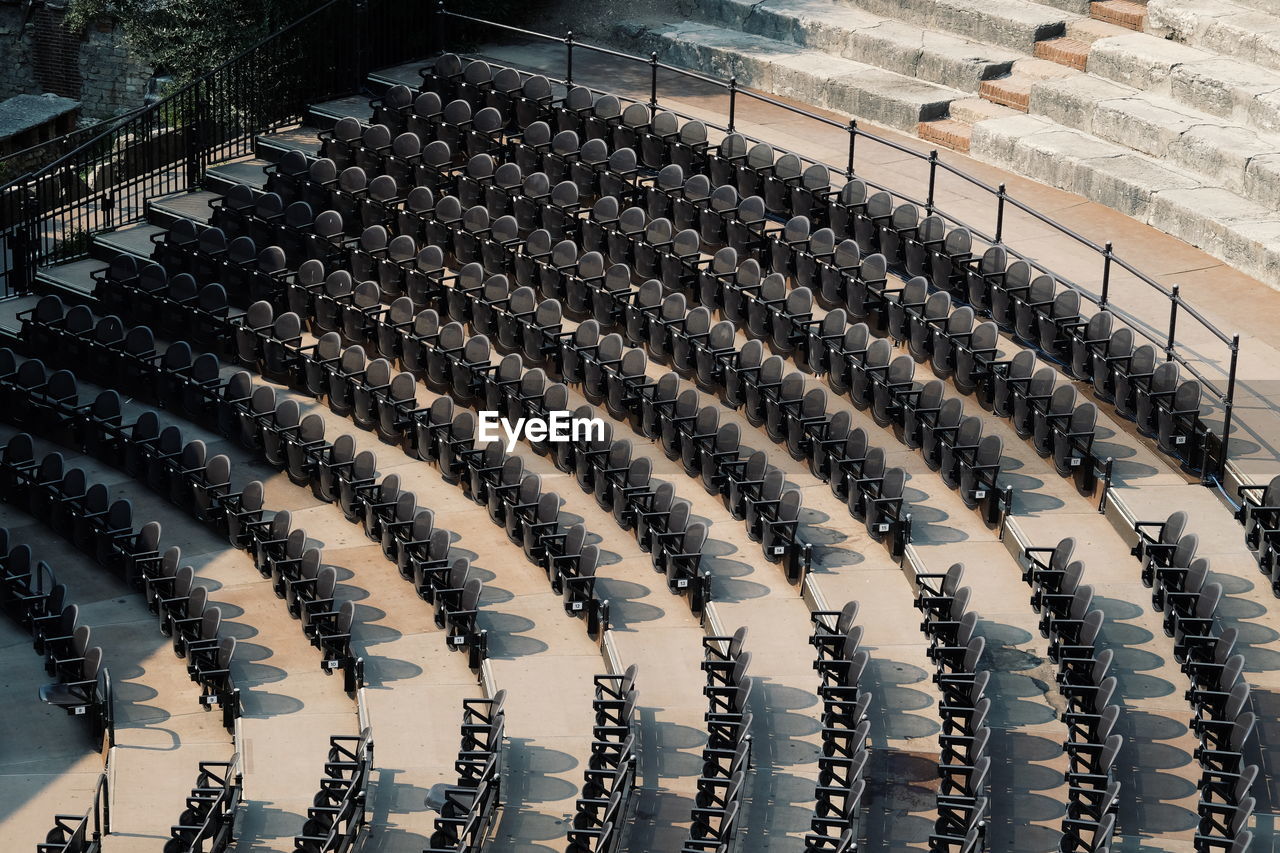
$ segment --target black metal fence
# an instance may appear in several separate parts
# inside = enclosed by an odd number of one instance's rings
[[[117,122],[41,169],[0,186],[0,297],[28,292],[41,264],[75,259],[86,254],[93,233],[143,220],[147,198],[198,187],[209,163],[252,153],[255,135],[298,122],[311,102],[361,90],[364,77],[372,69],[419,57],[431,51],[431,14],[425,4],[392,0],[329,0],[312,12],[151,106]]]
[[[1100,244],[1077,232],[1009,193],[1004,184],[995,186],[941,159],[936,149],[926,153],[860,127],[856,119],[841,122],[740,86],[735,77],[720,79],[659,61],[657,52],[643,57],[579,41],[571,31],[562,38],[449,11],[438,1],[436,12],[443,22],[436,27],[442,39],[453,45],[460,34],[465,41],[500,34],[534,42],[563,44],[564,53],[563,77],[554,81],[566,85],[584,85],[574,77],[575,52],[584,52],[647,67],[649,86],[647,104],[686,118],[696,118],[723,132],[737,132],[757,142],[736,125],[741,98],[765,104],[806,120],[816,130],[832,130],[847,135],[847,154],[844,164],[823,164],[848,179],[857,177],[871,187],[888,192],[899,202],[912,203],[958,227],[967,228],[978,242],[1002,246],[1011,258],[1024,260],[1033,268],[1078,291],[1083,299],[1112,313],[1202,383],[1206,393],[1222,407],[1222,424],[1211,438],[1205,475],[1223,475],[1232,420],[1240,337],[1223,332],[1180,295],[1178,284],[1167,287],[1116,253],[1111,242]],[[1083,255],[1094,258],[1099,277],[1098,289],[1085,286],[1006,242],[1009,218],[1017,213],[1073,241]],[[706,115],[688,116],[661,99],[660,72],[723,90],[726,99],[723,125],[707,120]],[[880,145],[920,162],[922,188],[889,187],[857,172],[860,144]],[[989,226],[977,225],[945,210],[938,183],[950,176],[973,188],[990,201]],[[1121,273],[1129,275],[1128,285],[1155,290],[1168,304],[1167,318],[1143,317],[1115,299],[1116,277]],[[1224,347],[1219,358],[1199,351],[1178,337],[1179,322],[1193,322]],[[1205,361],[1224,363],[1221,375],[1209,375]],[[677,99],[688,94],[683,91],[672,93]],[[804,161],[815,161],[796,152]]]
[[[309,103],[361,90],[368,71],[427,56],[447,44],[455,50],[467,42],[500,36],[564,45],[564,75],[558,82],[574,84],[574,52],[583,51],[646,67],[651,85],[647,104],[682,114],[661,100],[660,72],[714,87],[726,95],[724,125],[708,124],[726,132],[735,130],[740,99],[766,104],[809,121],[815,132],[847,134],[847,161],[828,168],[919,206],[957,226],[967,227],[979,241],[1003,246],[1008,253],[1080,292],[1084,299],[1112,312],[1198,380],[1222,408],[1222,422],[1206,470],[1222,473],[1233,412],[1239,336],[1225,334],[1180,295],[1177,285],[1167,287],[1116,253],[1111,243],[1099,244],[1038,211],[1034,206],[939,158],[937,150],[925,153],[861,128],[855,120],[840,122],[739,86],[735,78],[719,79],[658,61],[657,54],[641,57],[581,42],[571,32],[562,38],[446,10],[443,0],[434,5],[403,0],[331,0],[235,58],[38,171],[0,187],[0,297],[29,292],[39,265],[85,256],[92,233],[143,220],[148,197],[199,187],[210,162],[252,153],[255,135],[300,121]],[[1008,221],[1015,213],[1070,239],[1097,265],[1100,286],[1094,291],[1006,242]],[[919,162],[924,190],[883,186],[857,173],[860,143],[887,147]],[[989,226],[975,225],[946,210],[937,188],[941,179],[956,178],[990,201]],[[1168,302],[1167,322],[1142,316],[1117,295],[1116,275],[1128,276],[1127,286],[1150,288]],[[1190,321],[1223,346],[1222,358],[1200,351],[1178,335],[1179,324]],[[1211,375],[1204,362],[1225,363],[1220,375]]]

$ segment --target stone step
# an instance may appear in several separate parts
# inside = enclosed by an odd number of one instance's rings
[[[1154,35],[1167,38],[1238,60],[1280,70],[1280,17],[1272,3],[1264,4],[1270,11],[1262,11],[1225,0],[1151,0],[1147,7],[1146,30]]]
[[[1007,73],[1020,54],[1012,50],[976,42],[949,34],[925,30],[916,25],[886,18],[861,9],[824,0],[772,0],[767,5],[747,0],[697,0],[695,7],[700,17],[714,24],[820,50],[847,59],[869,63],[889,71],[973,92],[977,91],[980,81]]]
[[[1088,60],[1088,72],[1122,84],[1168,97],[1189,108],[1268,132],[1280,132],[1280,72],[1234,57],[1220,56],[1212,52],[1148,34],[1126,33],[1094,41]]]
[[[1143,30],[1147,11],[1145,5],[1127,0],[1102,0],[1091,4],[1090,16],[1095,19],[1139,32]]]
[[[1160,158],[1195,175],[1206,185],[1218,186],[1273,208],[1280,185],[1280,137],[1260,133],[1250,127],[1228,124],[1210,115],[1192,111],[1177,102],[1090,75],[1077,76],[1035,82],[1031,88],[1029,112],[1152,157]]]
[[[985,0],[850,0],[852,5],[870,12],[914,24],[932,30],[948,32],[979,41],[1031,54],[1037,41],[1064,35],[1066,23],[1078,17],[1070,12],[1025,0],[1002,0],[998,4]]]
[[[1028,112],[1031,89],[1033,81],[1024,75],[1011,75],[1006,77],[995,80],[984,81],[980,89],[980,97],[993,103],[1024,113]]]
[[[634,21],[617,24],[614,37],[632,50],[657,51],[663,61],[726,77],[735,74],[740,84],[854,116],[897,129],[914,132],[920,122],[946,116],[949,102],[962,95],[959,91],[861,63],[757,35],[735,31],[698,22],[670,22]]]
[[[959,99],[950,104],[950,117],[959,122],[971,125],[987,119],[1006,117],[1019,114],[1015,110],[978,97]]]
[[[973,125],[950,118],[920,123],[917,132],[920,139],[954,150],[962,152],[968,152]]]
[[[1079,70],[1084,72],[1090,51],[1090,43],[1068,36],[1037,42],[1035,46],[1035,56],[1039,58]]]
[[[1036,114],[984,120],[973,127],[970,156],[1106,205],[1187,242],[1261,280],[1273,280],[1280,269],[1280,224],[1273,211],[1219,186],[1208,186],[1194,175],[1077,129],[1069,128]]]

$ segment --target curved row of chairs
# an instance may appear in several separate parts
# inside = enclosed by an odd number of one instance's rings
[[[220,853],[230,846],[234,838],[236,817],[243,793],[237,754],[228,762],[200,762],[198,774],[178,823],[170,828],[171,836],[163,848],[163,853],[188,853],[193,850],[202,853]]]
[[[464,699],[460,749],[455,766],[459,774],[457,784],[443,789],[443,798],[426,853],[478,853],[482,849],[501,799],[505,728],[505,691],[499,689],[491,699]]]
[[[752,654],[744,649],[747,631],[744,626],[730,636],[707,636],[703,638],[703,660],[701,666],[707,679],[703,689],[709,707],[703,718],[707,725],[707,741],[702,753],[702,765],[691,815],[690,833],[681,849],[682,853],[731,849],[738,831],[751,761],[753,715],[750,702],[754,680],[748,673]]]
[[[636,685],[637,667],[633,664],[622,673],[596,675],[594,679],[592,751],[583,775],[582,795],[575,801],[575,813],[567,833],[566,853],[612,853],[620,849],[625,833],[635,787],[638,738],[636,711],[638,696]]]
[[[1222,584],[1210,580],[1208,559],[1196,556],[1198,536],[1185,532],[1188,515],[1179,509],[1160,522],[1139,521],[1134,524],[1138,540],[1132,551],[1142,564],[1142,581],[1153,590],[1152,607],[1162,612],[1164,633],[1174,638],[1174,656],[1192,683],[1185,695],[1193,713],[1190,726],[1201,742],[1194,755],[1201,767],[1199,813],[1200,821],[1194,841],[1197,852],[1218,849],[1244,851],[1252,841],[1248,826],[1256,801],[1249,792],[1259,772],[1257,765],[1247,763],[1243,753],[1251,750],[1258,717],[1251,708],[1251,687],[1244,677],[1245,658],[1235,650],[1240,632],[1234,627],[1222,628],[1215,615],[1223,594]]]
[[[992,732],[986,721],[992,701],[984,695],[991,673],[979,666],[985,647],[985,638],[974,635],[978,613],[967,609],[972,590],[962,585],[965,565],[956,562],[944,573],[916,573],[917,590],[914,605],[924,615],[920,627],[929,639],[928,658],[935,663],[934,682],[938,685],[942,700],[938,708],[941,721],[939,775],[942,781],[936,796],[937,813],[928,848],[936,853],[968,853],[984,849],[989,806],[988,779],[992,759],[985,754]]]
[[[1083,582],[1084,563],[1071,559],[1076,541],[1068,536],[1052,547],[1025,547],[1023,580],[1032,587],[1031,605],[1040,615],[1040,633],[1050,640],[1049,659],[1058,665],[1057,686],[1068,707],[1059,715],[1068,728],[1068,740],[1062,746],[1070,761],[1065,773],[1069,800],[1063,823],[1062,850],[1100,853],[1111,849],[1122,782],[1115,776],[1115,765],[1123,744],[1123,737],[1115,732],[1122,707],[1114,699],[1118,680],[1109,673],[1115,656],[1111,649],[1097,650],[1098,638],[1105,616],[1093,603],[1094,589]]]
[[[1198,420],[1200,389],[1196,380],[1179,381],[1176,362],[1155,373],[1156,353],[1151,346],[1134,347],[1132,329],[1112,330],[1114,315],[1104,310],[1090,318],[1079,313],[1080,293],[1067,288],[1055,294],[1056,283],[1020,260],[1009,264],[1006,250],[994,245],[979,259],[972,254],[972,238],[964,228],[948,229],[936,213],[922,219],[913,203],[894,205],[888,192],[871,193],[863,182],[851,178],[840,192],[832,192],[826,168],[816,163],[805,170],[795,154],[778,155],[767,145],[759,142],[748,151],[745,137],[729,133],[715,150],[703,148],[699,158],[665,163],[661,144],[649,148],[658,155],[643,164],[659,174],[645,191],[653,218],[665,211],[660,195],[686,197],[682,172],[706,172],[706,187],[687,194],[717,216],[740,207],[739,197],[753,197],[745,235],[766,216],[791,217],[772,244],[766,263],[778,256],[775,271],[791,272],[796,247],[808,248],[810,223],[826,226],[809,258],[819,263],[835,255],[836,244],[850,243],[863,253],[887,255],[889,264],[937,291],[927,314],[927,321],[945,326],[951,317],[942,302],[964,297],[976,309],[1050,357],[1063,362],[1075,378],[1094,381],[1102,398],[1110,401],[1119,372],[1131,393],[1154,402],[1172,428],[1164,430],[1160,447],[1197,466],[1205,430]],[[529,171],[550,165],[549,182],[586,166],[608,172],[608,141],[616,152],[647,136],[657,118],[644,105],[632,104],[624,123],[615,99],[604,96],[607,119],[596,119],[590,101],[573,112],[547,105],[544,117],[562,128],[554,139],[540,132],[527,144],[531,124],[522,126],[510,147],[534,155],[523,159]],[[585,154],[574,138],[580,130],[603,149]],[[1117,410],[1123,417],[1131,417],[1133,396],[1122,396]],[[713,211],[709,195],[732,191],[734,199],[720,198]],[[1160,417],[1152,417],[1142,427],[1157,435]],[[713,233],[701,235],[708,246],[716,246],[714,220]],[[674,115],[660,113],[662,124],[675,123]],[[828,288],[826,307],[839,304]],[[652,141],[672,139],[670,128]],[[592,185],[577,183],[588,199]],[[705,126],[692,122],[698,132],[705,140]],[[693,217],[686,217],[675,228],[688,227]],[[855,318],[866,319],[849,304]]]
[[[249,551],[260,574],[272,579],[277,595],[287,600],[291,615],[300,619],[305,634],[321,652],[324,672],[343,671],[348,692],[354,691],[361,666],[350,650],[350,632],[355,604],[336,606],[332,596],[336,583],[333,567],[323,567],[320,549],[308,547],[305,531],[292,529],[287,510],[264,519],[262,483],[253,480],[240,493],[231,492],[231,461],[221,454],[205,461],[203,443],[184,443],[179,427],[160,428],[155,412],[145,412],[132,424],[123,424],[121,396],[114,389],[100,392],[92,403],[81,405],[74,375],[64,369],[47,375],[43,362],[30,358],[0,380],[24,406],[5,411],[4,417],[19,426],[46,422],[51,416],[67,424],[62,441],[128,472],[244,550]],[[134,533],[130,525],[131,505],[124,498],[108,505],[106,489],[91,489],[96,514],[116,532],[113,540],[96,549],[98,556],[133,584],[146,587],[150,603],[159,611],[165,596],[188,574],[181,571],[179,551],[159,552],[160,525],[152,521]],[[239,704],[229,666],[235,646],[233,637],[202,637],[200,631],[217,627],[216,611],[209,607],[194,621],[164,621],[174,633],[175,649],[188,651],[191,677],[202,685],[203,704],[220,704],[228,720],[233,720]],[[242,427],[253,424],[247,400],[211,396],[207,411],[224,402],[223,420]],[[252,437],[251,448],[262,444],[248,427],[238,435]],[[13,353],[0,351],[0,362],[13,364]],[[185,610],[191,601],[174,603]],[[73,474],[69,484],[80,482]]]
[[[103,662],[104,653],[102,647],[91,645],[91,627],[79,622],[79,607],[68,601],[68,586],[58,582],[51,567],[43,560],[33,563],[31,548],[27,543],[8,548],[9,528],[0,529],[0,606],[21,628],[30,633],[34,650],[44,658],[44,669],[58,681],[41,687],[39,695],[42,700],[83,718],[94,747],[102,749],[113,736],[110,732],[114,717],[109,672]],[[0,472],[4,478],[3,500],[11,504],[22,497],[10,489],[27,485],[36,466],[23,461],[25,436],[19,435],[13,450],[7,444],[0,455]]]
[[[375,425],[383,439],[400,442],[418,458],[438,462],[448,481],[462,483],[474,500],[489,503],[493,520],[511,523],[508,533],[524,542],[518,526],[525,515],[532,517],[527,554],[542,556],[539,538],[561,535],[554,524],[558,509],[547,496],[540,507],[534,494],[520,484],[525,478],[518,457],[507,459],[499,444],[477,450],[475,419],[469,412],[453,414],[450,398],[442,398],[424,409],[415,408],[415,377],[407,373],[375,380],[377,364],[363,367],[363,352],[356,346],[328,364],[307,361],[293,383],[324,397],[334,412],[351,415],[359,426]],[[647,459],[630,459],[630,443],[604,434],[553,446],[557,467],[575,474],[581,486],[626,529],[634,529],[642,546],[653,553],[655,568],[667,573],[671,589],[693,593],[693,605],[700,610],[707,586],[698,565],[705,526],[688,522],[688,502],[674,500],[670,485],[650,483],[651,465]],[[278,409],[270,389],[252,389],[246,373],[222,386],[210,384],[200,389],[205,398],[220,395],[243,400],[253,418],[245,422],[255,431],[274,423],[261,437],[241,437],[242,443],[263,446],[268,462],[293,470],[293,479],[306,481],[305,445],[322,442],[324,430],[317,417],[301,418],[297,406],[286,401],[278,406],[288,412],[271,416]],[[565,591],[567,608],[594,623],[604,616],[592,590],[595,560],[548,559],[556,567],[552,583]],[[566,397],[524,385],[525,394],[504,400],[503,375],[480,370],[476,364],[463,375],[489,384],[481,396],[494,398],[494,407],[513,418],[551,414],[541,406]],[[759,537],[769,546],[782,541],[781,525],[770,523],[776,515],[768,501],[774,489],[781,495],[780,473],[758,486],[746,485],[734,495],[742,503],[753,500],[751,516]],[[138,371],[134,355],[110,348],[99,353],[98,363],[119,376]],[[58,325],[41,323],[33,316],[29,324],[34,338],[59,335]],[[583,580],[568,577],[575,567]],[[551,453],[551,444],[533,449]],[[762,456],[748,473],[764,464]],[[161,389],[164,382],[143,383]],[[522,507],[508,514],[507,505]],[[308,385],[308,372],[316,382]],[[185,402],[188,395],[174,394]]]
[[[1244,537],[1246,545],[1253,554],[1258,563],[1260,571],[1269,579],[1273,594],[1280,598],[1280,513],[1280,476],[1275,476],[1266,484],[1244,484],[1238,487],[1239,506],[1234,516],[1244,527]]]
[[[819,765],[814,812],[805,842],[805,851],[835,851],[853,853],[861,833],[861,823],[866,793],[865,771],[869,759],[870,731],[868,711],[873,695],[859,684],[870,660],[869,652],[860,648],[863,630],[857,623],[859,602],[851,601],[838,611],[815,610],[810,613],[813,630],[808,642],[817,649],[813,666],[820,676],[819,696],[824,704],[821,722],[822,753],[818,760]]]
[[[372,735],[368,728],[357,736],[332,736],[319,787],[307,812],[301,834],[294,838],[294,849],[303,853],[321,853],[350,850],[365,824],[368,788],[374,759]]]

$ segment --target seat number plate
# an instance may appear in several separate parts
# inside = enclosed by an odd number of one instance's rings
[[[974,500],[980,500],[986,498],[986,490],[976,490],[974,493]]]
[[[576,611],[580,611],[584,609],[584,602],[579,601],[571,602],[571,610]]]
[[[683,589],[688,588],[689,584],[688,579],[680,579],[676,581],[676,589]]]
[[[451,645],[455,645],[460,646],[464,644],[465,638],[464,636],[455,636],[455,637],[450,638]]]
[[[328,669],[337,669],[340,661],[334,660],[327,660],[324,665]]]
[[[786,546],[780,545],[776,546],[772,546],[771,553],[776,556],[781,556],[785,554],[787,549]]]
[[[877,528],[878,532],[885,533],[889,532],[891,525],[887,523],[878,523]]]
[[[87,709],[86,706],[75,706],[72,711],[72,715],[84,715]]]
[[[1080,467],[1082,460],[1078,457],[1072,457],[1069,462],[1069,467]]]
[[[203,704],[212,706],[216,703],[217,697],[216,695],[208,695],[201,698],[203,703]]]
[[[1186,443],[1187,437],[1182,435],[1174,437],[1174,445],[1182,445]]]

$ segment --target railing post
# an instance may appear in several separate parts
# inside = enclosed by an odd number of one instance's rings
[[[1113,243],[1107,242],[1104,247],[1104,265],[1100,298],[1099,303],[1099,308],[1103,310],[1107,309],[1109,302],[1109,291],[1112,261],[1113,257]]]
[[[998,186],[997,193],[997,216],[994,234],[994,239],[997,244],[1003,243],[1003,230],[1006,199],[1006,187],[1003,183]]]
[[[847,157],[846,176],[847,179],[852,179],[855,173],[854,167],[855,155],[856,139],[858,135],[857,123],[857,119],[850,119],[848,126],[848,133],[849,137]]]
[[[367,0],[355,0],[353,10],[354,14],[353,27],[353,33],[356,46],[352,82],[354,90],[358,92],[363,90],[363,77],[365,73],[365,66],[368,7]]]
[[[435,14],[435,49],[436,54],[443,54],[447,43],[445,36],[445,23],[446,11],[445,0],[437,0]]]
[[[729,99],[728,117],[727,128],[729,132],[734,132],[735,128],[736,99],[737,85],[736,76],[731,76],[728,81]]]
[[[572,30],[569,30],[565,38],[566,52],[566,64],[565,83],[571,86],[573,79],[573,58],[574,34]]]
[[[1232,420],[1240,335],[1236,334],[1232,339],[1230,346],[1231,354],[1229,370],[1227,391],[1223,400],[1224,410],[1223,423],[1221,432],[1219,457],[1217,468],[1217,478],[1220,484],[1225,480],[1225,469],[1228,459],[1229,436]]]
[[[930,151],[929,158],[929,171],[928,192],[926,202],[926,212],[931,215],[934,210],[935,191],[938,154],[937,150],[935,149]]]
[[[115,196],[114,192],[109,190],[105,194],[102,200],[101,209],[104,215],[105,222],[104,223],[106,228],[111,229],[115,227],[114,222]]]
[[[656,51],[651,51],[650,56],[651,79],[649,107],[656,110],[658,102],[658,55]]]
[[[187,100],[187,105],[193,109],[187,121],[186,179],[187,191],[197,190],[201,179],[200,170],[201,151],[203,142],[203,129],[205,105],[204,98],[204,91],[205,84],[203,80],[197,80],[193,90],[194,97]]]
[[[1167,343],[1165,349],[1166,357],[1166,361],[1173,361],[1176,332],[1176,327],[1179,298],[1179,285],[1175,284],[1171,287],[1170,306],[1170,316]]]
[[[19,216],[14,235],[12,279],[8,281],[5,296],[24,294],[30,291],[34,275],[34,254],[37,244],[36,239],[38,214],[36,197],[23,186],[18,186],[13,189],[18,194],[17,203]]]

